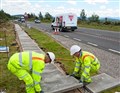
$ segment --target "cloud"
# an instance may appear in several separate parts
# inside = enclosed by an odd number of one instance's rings
[[[2,1],[0,0],[0,11],[2,8]]]
[[[52,3],[52,5],[48,3],[38,2],[31,2],[28,0],[24,0],[24,2],[20,0],[15,1],[15,0],[14,1],[14,3],[13,0],[9,0],[9,1],[13,1],[12,2],[8,2],[8,0],[5,0],[4,0],[2,4],[2,9],[6,12],[12,15],[17,14],[24,14],[25,12],[30,13],[36,13],[34,14],[38,15],[40,11],[43,15],[47,12],[48,12],[52,15],[54,16],[58,14],[71,12],[77,14],[79,17],[80,15],[80,13],[82,9],[81,7],[75,7],[80,3],[76,3],[76,5],[74,7],[72,6],[68,8],[67,6],[68,4],[66,6],[66,3],[61,5],[59,3],[58,5],[55,9],[55,5],[54,7]],[[108,8],[104,5],[100,6],[97,6],[95,10],[88,10],[90,9],[86,7],[85,12],[87,15],[87,17],[91,16],[94,13],[100,16],[101,17],[107,17],[105,16],[114,17],[119,17],[119,7],[118,9],[110,7],[111,8]],[[75,2],[77,1],[75,0],[74,0]],[[43,1],[45,0],[41,0]]]
[[[87,17],[89,17],[94,13],[98,15],[100,17],[119,17],[119,9],[113,10],[115,9],[108,9],[107,8],[103,9],[97,10],[93,12],[94,11],[86,11]]]
[[[68,0],[67,3],[74,5],[78,4],[77,3],[77,1],[75,0]]]
[[[15,14],[24,14],[25,12],[30,13],[36,13],[41,11],[39,10],[43,7],[41,7],[41,2],[38,2],[33,4],[33,2],[31,2],[28,0],[20,1],[22,0],[13,1],[15,0],[11,0],[7,1],[9,0],[4,0],[2,4],[2,9],[6,12],[14,15]]]
[[[107,6],[104,5],[100,6],[100,9],[106,9],[106,7]]]
[[[102,3],[108,3],[108,0],[85,0],[85,2],[89,3],[87,4],[91,4]]]

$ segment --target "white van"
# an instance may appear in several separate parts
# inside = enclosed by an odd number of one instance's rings
[[[75,31],[73,30],[77,29],[77,15],[73,13],[64,13],[66,14],[62,14],[56,15],[52,22],[51,26],[54,31],[55,28],[59,28],[59,31],[68,30],[66,31],[70,30]]]
[[[20,19],[21,22],[25,22],[25,18],[22,16]]]

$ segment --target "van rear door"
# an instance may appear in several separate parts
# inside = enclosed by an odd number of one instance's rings
[[[65,16],[65,26],[71,27],[76,26],[77,26],[77,16],[73,14],[67,14],[69,15]]]

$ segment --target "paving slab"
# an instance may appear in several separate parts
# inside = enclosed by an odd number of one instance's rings
[[[15,30],[17,33],[18,39],[19,39],[22,50],[23,51],[33,51],[41,53],[45,54],[44,53],[38,46],[34,41],[34,40],[31,39],[27,34],[27,33],[22,30],[18,24],[15,24]]]
[[[32,41],[28,40],[29,41],[25,40],[27,41],[20,40],[21,44],[24,44],[22,45],[27,44],[32,44],[30,45],[34,44]]]
[[[34,44],[34,45],[30,43],[31,44],[22,44],[22,47],[27,47],[32,46],[30,47],[34,46],[32,47],[38,47],[37,44]]]
[[[98,93],[108,89],[112,88],[116,86],[120,86],[120,81],[104,73],[97,75],[92,77],[93,82],[86,86],[87,89],[93,93]]]
[[[39,48],[35,46],[30,46],[28,47],[23,47],[23,49],[24,49],[35,50],[33,49],[37,50]]]
[[[27,40],[31,38],[28,37],[21,37],[21,40]]]
[[[72,77],[64,75],[52,64],[47,64],[49,65],[46,65],[44,72],[43,70],[41,85],[42,88],[45,93],[61,93],[72,90],[78,88],[82,87],[84,85],[82,83],[78,83],[80,82],[76,79]]]

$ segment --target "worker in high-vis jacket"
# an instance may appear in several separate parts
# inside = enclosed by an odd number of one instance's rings
[[[13,54],[9,60],[8,65],[7,65],[9,70],[15,75],[20,79],[18,80],[23,80],[25,82],[26,86],[26,92],[29,93],[44,93],[41,88],[40,83],[41,79],[41,75],[43,71],[43,70],[45,67],[45,63],[49,63],[54,62],[55,57],[54,53],[50,52],[48,52],[45,54],[38,53],[31,51],[24,51],[26,52],[22,52]]]
[[[77,45],[73,45],[70,49],[70,53],[74,58],[75,56],[75,61],[76,61],[74,70],[72,74],[70,75],[78,78],[79,78],[80,82],[84,84],[90,84],[88,83],[92,82],[91,77],[91,73],[95,73],[99,71],[100,67],[100,63],[98,59],[91,53],[86,51],[82,51],[81,47]]]

